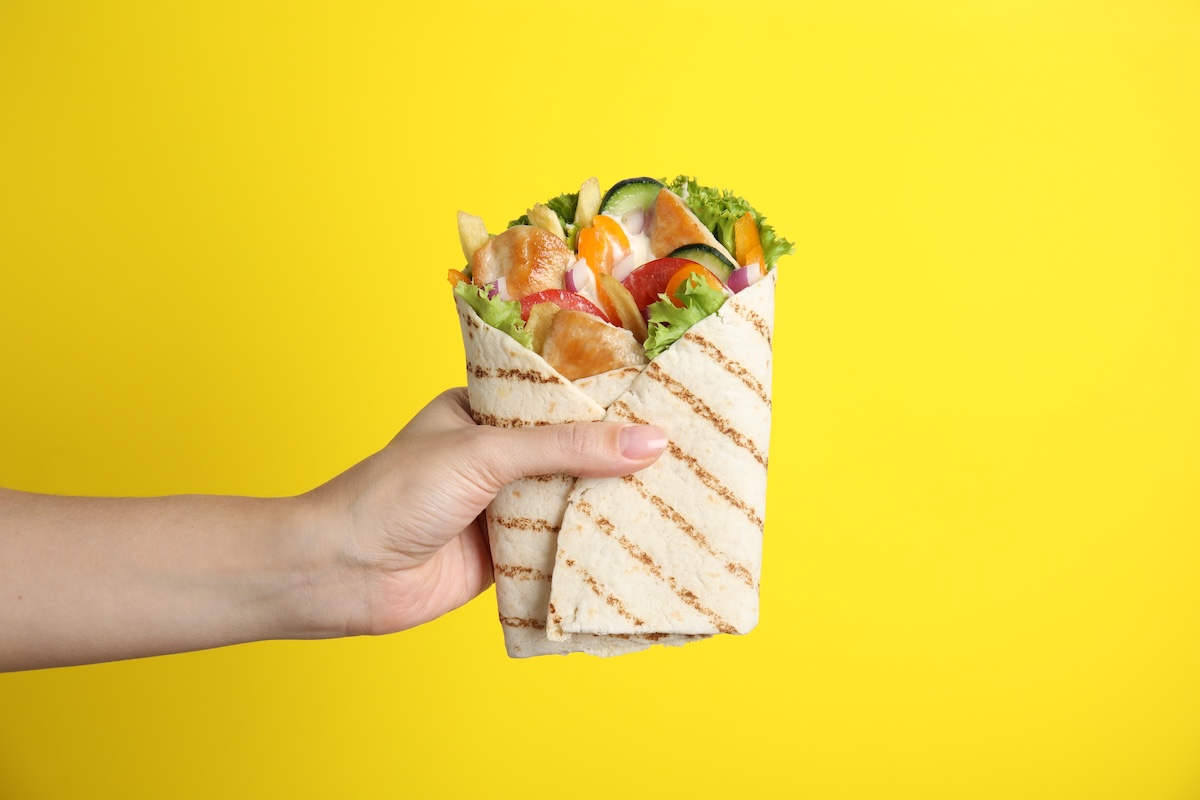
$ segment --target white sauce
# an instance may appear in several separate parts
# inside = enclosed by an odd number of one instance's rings
[[[631,235],[627,233],[631,248],[631,252],[634,258],[635,264],[635,268],[653,260],[650,247],[650,237],[644,233],[640,233]]]

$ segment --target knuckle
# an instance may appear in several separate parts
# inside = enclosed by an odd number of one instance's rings
[[[465,430],[466,443],[462,450],[468,470],[472,472],[487,485],[498,488],[506,483],[506,460],[503,456],[508,450],[508,443],[503,431],[489,426],[480,426]]]
[[[595,455],[598,448],[596,438],[587,426],[577,423],[561,426],[558,432],[558,443],[562,451],[571,458],[582,462]]]

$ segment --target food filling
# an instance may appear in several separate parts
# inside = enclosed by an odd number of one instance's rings
[[[578,193],[565,194],[533,207],[497,235],[489,235],[481,218],[458,212],[459,235],[467,265],[463,270],[449,270],[449,281],[480,318],[538,354],[570,381],[623,367],[644,365],[667,349],[695,323],[718,310],[728,296],[747,289],[774,268],[778,258],[794,250],[746,201],[728,192],[699,185],[691,178],[680,176],[671,181],[640,177],[617,182],[602,196],[596,178],[585,181]]]

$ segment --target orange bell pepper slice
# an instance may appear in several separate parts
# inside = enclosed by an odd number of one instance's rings
[[[762,256],[762,247],[759,229],[752,213],[746,212],[736,220],[734,228],[735,257],[739,265],[746,266],[751,260],[751,255],[757,248],[760,264]]]
[[[746,259],[743,265],[744,267],[757,262],[761,268],[765,271],[764,254],[761,246],[758,246],[751,249],[751,251],[746,255]]]
[[[607,215],[596,215],[593,219],[593,226],[603,232],[610,241],[611,262],[608,266],[610,273],[612,267],[631,252],[631,247],[627,236],[617,220]]]
[[[607,274],[611,273],[612,260],[611,243],[603,231],[595,227],[588,227],[579,231],[577,237],[578,254],[585,260],[598,279],[601,274]]]
[[[613,257],[611,240],[602,229],[592,226],[579,231],[577,238],[578,253],[587,263],[595,278],[597,299],[601,308],[611,321],[619,319],[617,308],[603,287],[602,276],[611,274]]]

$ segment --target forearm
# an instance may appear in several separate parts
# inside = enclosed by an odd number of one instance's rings
[[[303,498],[268,499],[198,496],[128,499],[55,497],[0,490],[0,670],[25,669],[171,653],[270,638],[309,638],[345,634],[346,620],[337,591],[344,570],[326,547],[314,505]]]

